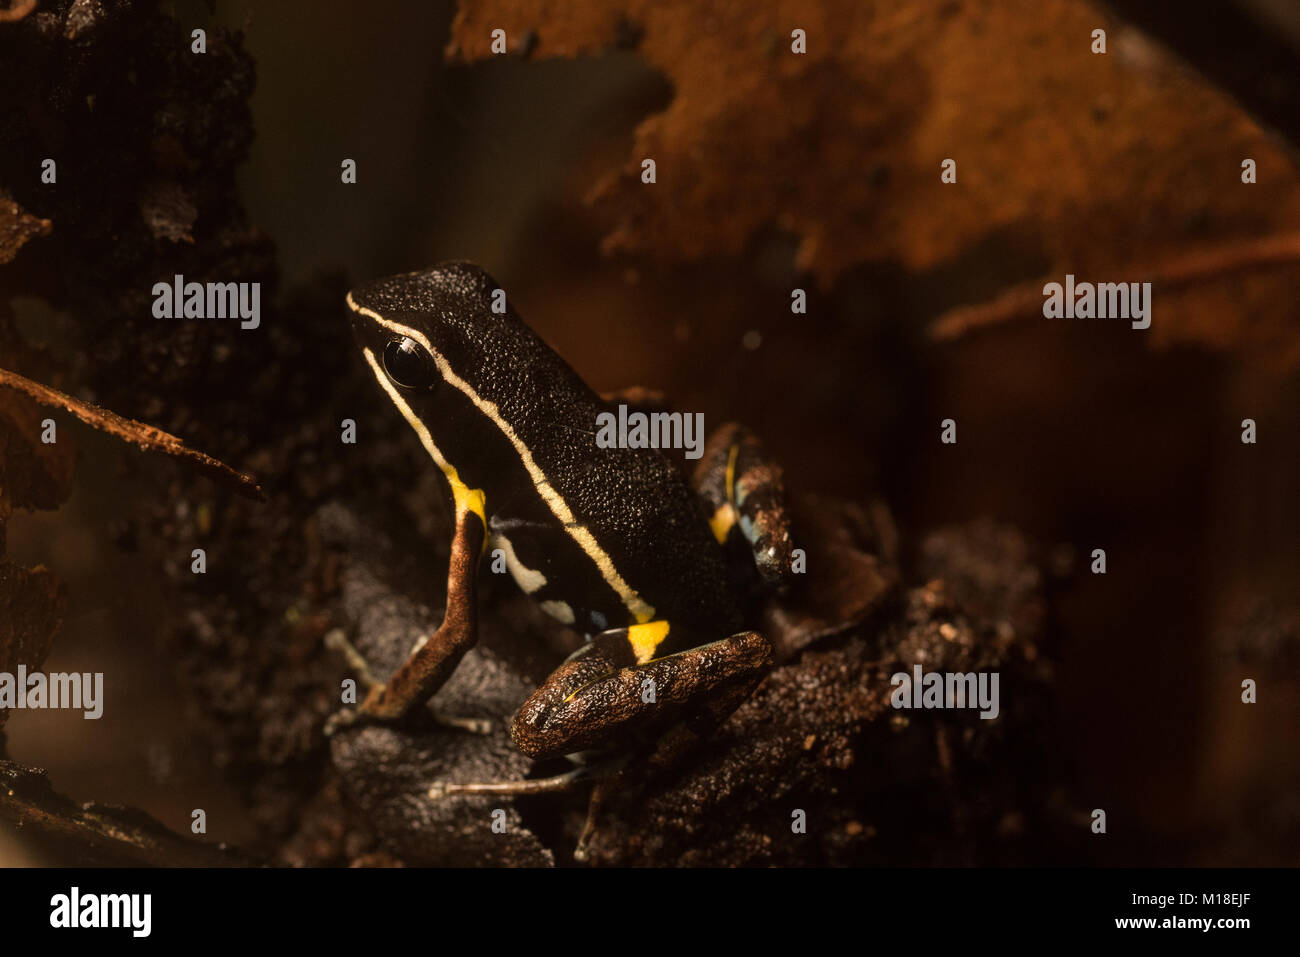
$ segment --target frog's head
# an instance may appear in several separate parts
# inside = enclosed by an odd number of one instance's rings
[[[468,262],[450,262],[422,271],[371,281],[352,290],[347,297],[355,338],[381,387],[410,423],[439,464],[449,461],[461,470],[482,464],[482,472],[503,470],[505,461],[517,466],[532,442],[543,438],[538,423],[555,422],[573,408],[595,408],[598,399],[575,374],[514,312],[498,284],[482,269]],[[495,440],[505,435],[507,446]]]
[[[450,369],[447,359],[463,356],[475,329],[501,322],[501,316],[494,316],[491,309],[495,283],[487,273],[471,263],[451,262],[428,269],[367,282],[347,295],[355,338],[372,365],[376,363],[391,383],[411,396],[436,388]]]
[[[486,272],[472,263],[448,262],[428,269],[366,282],[349,292],[347,299],[354,335],[366,361],[383,390],[421,436],[426,446],[434,444],[448,454],[447,443],[459,433],[479,434],[473,402],[466,395],[478,396],[494,375],[484,351],[484,340],[511,335],[506,327],[523,325],[516,318],[491,309],[498,286]]]

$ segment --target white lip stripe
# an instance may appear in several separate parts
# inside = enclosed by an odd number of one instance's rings
[[[426,450],[444,473],[448,472],[448,464],[433,440],[427,428],[401,396],[390,382],[387,375],[369,348],[363,348],[364,355],[379,383],[417,434]]]
[[[523,463],[540,495],[565,529],[595,564],[606,582],[619,596],[629,611],[639,623],[654,619],[654,611],[619,574],[610,558],[586,527],[579,524],[564,500],[553,488],[525,445],[508,422],[503,419],[495,403],[482,399],[473,388],[453,371],[447,361],[419,330],[384,318],[372,310],[358,305],[348,293],[346,302],[351,310],[370,318],[394,332],[408,337],[420,343],[433,357],[444,379],[467,396],[476,407],[493,421],[510,442]],[[424,425],[390,384],[370,352],[366,349],[367,357],[385,389],[417,432],[432,456],[442,467],[445,462]]]

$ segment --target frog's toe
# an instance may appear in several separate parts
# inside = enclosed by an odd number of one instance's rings
[[[331,737],[339,731],[356,724],[360,716],[359,712],[351,708],[344,708],[334,713],[326,720],[323,731],[326,737]]]
[[[602,772],[587,766],[582,766],[551,777],[506,781],[474,783],[434,782],[427,792],[430,799],[437,800],[451,795],[470,794],[491,794],[501,796],[515,796],[565,792],[587,781]]]
[[[343,630],[339,628],[333,628],[324,635],[324,644],[327,649],[343,658],[351,669],[355,672],[362,686],[366,688],[372,688],[376,685],[381,683],[373,673],[367,661],[349,640]]]
[[[488,735],[492,734],[494,726],[492,721],[485,719],[480,719],[468,718],[463,720],[463,727],[472,733],[482,735]]]
[[[429,706],[430,712],[436,722],[440,725],[478,735],[490,735],[493,731],[493,722],[488,719],[449,715]]]

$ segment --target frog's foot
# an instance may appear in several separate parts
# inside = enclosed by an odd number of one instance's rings
[[[331,715],[325,723],[323,732],[326,737],[330,737],[343,729],[371,724],[392,723],[392,719],[385,718],[367,713],[363,710],[345,707]],[[479,735],[491,735],[494,727],[493,722],[487,719],[448,715],[429,706],[429,713],[435,723],[442,727]]]
[[[489,794],[501,796],[521,796],[568,791],[604,773],[604,769],[581,766],[563,773],[545,778],[485,783],[436,782],[429,788],[428,795],[431,799],[438,800],[452,795],[469,794]]]
[[[342,629],[334,627],[324,637],[324,643],[327,649],[341,656],[356,675],[360,685],[368,690],[380,684],[364,657],[347,638]],[[365,721],[364,715],[355,708],[344,707],[328,717],[323,729],[324,736],[329,737],[346,728]]]
[[[339,731],[356,723],[359,715],[356,710],[351,708],[343,708],[329,716],[324,724],[323,733],[325,737],[330,738]]]
[[[364,657],[347,638],[341,629],[336,628],[327,633],[324,640],[327,648],[341,655],[356,674],[359,683],[369,692],[385,684],[375,676]],[[489,719],[464,717],[446,714],[429,704],[428,710],[433,720],[440,726],[481,735],[492,734],[493,724]],[[389,719],[365,712],[364,705],[361,709],[344,708],[329,717],[324,727],[324,734],[328,737],[347,727],[368,723],[379,723]],[[427,643],[425,639],[417,643],[416,652]]]
[[[627,762],[627,756],[594,765],[583,765],[566,772],[546,778],[487,783],[469,783],[437,782],[430,787],[428,795],[433,801],[460,794],[488,794],[502,796],[522,796],[566,792],[590,781],[595,781],[582,831],[573,852],[575,861],[582,863],[588,860],[588,846],[598,814],[608,796],[618,789],[617,782]]]
[[[428,709],[434,721],[442,727],[464,731],[468,733],[480,735],[490,735],[494,727],[492,720],[451,715],[435,709],[430,705]]]
[[[373,673],[366,659],[347,638],[342,628],[333,628],[324,637],[324,643],[327,649],[343,657],[350,669],[356,673],[359,683],[368,690],[382,683]]]

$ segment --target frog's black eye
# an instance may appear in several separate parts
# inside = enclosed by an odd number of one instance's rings
[[[437,370],[432,356],[418,343],[408,337],[391,340],[385,347],[383,359],[386,372],[398,385],[411,389],[429,389],[437,380]]]

